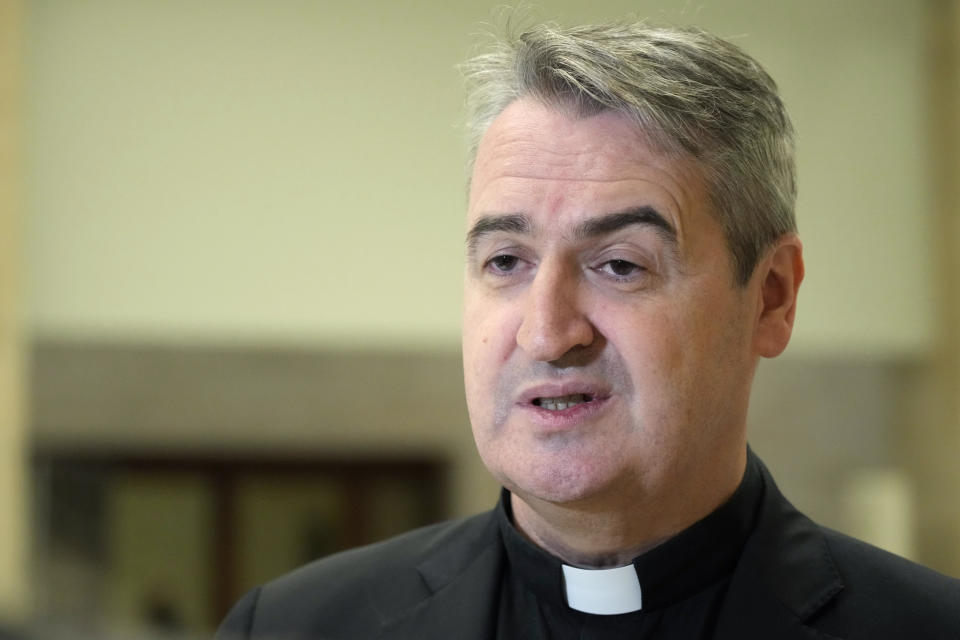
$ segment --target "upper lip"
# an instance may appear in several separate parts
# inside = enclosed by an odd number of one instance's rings
[[[556,398],[578,394],[590,395],[593,400],[609,396],[609,389],[604,385],[581,381],[568,381],[561,383],[545,383],[526,388],[518,397],[518,404],[529,404],[538,398]]]

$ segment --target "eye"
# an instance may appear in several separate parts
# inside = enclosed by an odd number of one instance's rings
[[[501,273],[509,273],[515,269],[519,262],[519,258],[516,256],[502,254],[504,255],[498,255],[490,259],[487,264],[494,272]]]
[[[625,279],[642,274],[646,269],[638,265],[628,261],[619,259],[614,259],[603,263],[599,266],[599,270],[605,274],[612,276],[617,279]]]

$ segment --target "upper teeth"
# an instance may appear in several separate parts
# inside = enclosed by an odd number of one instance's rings
[[[548,398],[539,398],[534,402],[540,407],[552,411],[558,411],[586,402],[589,397],[585,394],[572,394],[567,396]]]

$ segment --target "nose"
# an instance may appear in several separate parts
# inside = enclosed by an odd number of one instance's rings
[[[595,338],[595,329],[581,307],[579,278],[561,265],[541,264],[534,278],[526,292],[523,311],[524,315],[516,337],[517,345],[535,361],[551,362],[559,360],[570,351],[591,345]]]

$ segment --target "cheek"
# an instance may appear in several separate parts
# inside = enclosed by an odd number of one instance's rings
[[[682,434],[691,419],[690,398],[700,395],[703,382],[702,357],[703,345],[699,344],[694,324],[673,305],[658,304],[648,299],[627,312],[620,313],[618,321],[612,322],[609,314],[603,329],[616,357],[620,360],[626,378],[618,385],[627,392],[632,425],[644,434],[642,443],[645,447],[662,452],[665,457],[675,448],[671,443]]]
[[[477,357],[483,355],[483,346],[489,342],[489,333],[483,313],[484,305],[477,294],[468,292],[464,298],[462,322],[462,346],[465,371],[469,373],[476,364]]]
[[[465,367],[481,363],[501,363],[508,358],[516,344],[516,333],[519,327],[520,319],[515,304],[506,303],[478,295],[465,297],[464,312],[462,322],[462,342]]]
[[[498,380],[502,377],[504,366],[516,348],[516,331],[518,324],[515,311],[509,305],[495,304],[479,295],[465,298],[462,337],[462,348],[465,383],[468,407],[473,415],[489,404]]]
[[[656,305],[647,300],[631,307],[616,308],[612,305],[606,305],[604,314],[598,314],[595,327],[614,348],[629,370],[634,384],[639,385],[662,379],[664,375],[681,367],[684,360],[688,336],[688,331],[685,319],[672,312],[668,305]]]
[[[746,333],[743,320],[736,305],[731,305],[727,299],[701,293],[699,297],[682,306],[671,314],[653,349],[657,349],[657,361],[664,366],[659,372],[662,383],[656,383],[665,403],[670,402],[670,406],[660,405],[663,412],[678,417],[692,428],[699,429],[714,420],[723,419],[730,410],[729,402],[739,397],[739,389],[750,370],[748,346],[744,341]]]

